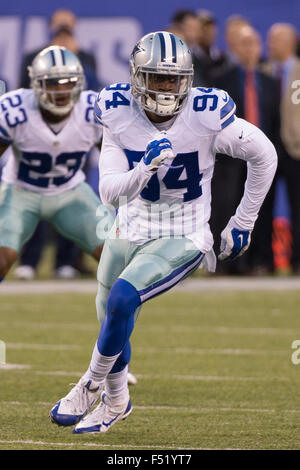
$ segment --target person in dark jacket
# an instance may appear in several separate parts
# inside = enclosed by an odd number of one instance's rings
[[[235,102],[237,108],[236,113],[238,117],[244,118],[258,127],[268,136],[275,146],[277,146],[280,125],[279,106],[279,96],[277,84],[275,80],[260,70],[260,61],[262,49],[260,35],[249,25],[244,25],[239,31],[235,49],[237,63],[215,81],[215,87],[226,90]],[[244,184],[246,176],[246,164],[242,161],[235,159],[229,162],[224,160],[224,156],[218,154],[212,186],[212,212],[211,227],[217,241],[215,248],[218,252],[220,234],[230,213],[234,212],[244,190]],[[271,273],[273,269],[272,234],[273,202],[271,190],[263,205],[253,233],[251,249],[246,256],[228,263],[226,267],[223,266],[223,272],[230,274],[247,274],[257,272]]]

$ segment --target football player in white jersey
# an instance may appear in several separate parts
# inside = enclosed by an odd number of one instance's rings
[[[76,434],[106,432],[112,425],[128,416],[132,409],[126,378],[127,365],[130,358],[130,338],[139,310],[144,302],[168,290],[204,263],[213,272],[215,264],[213,241],[209,226],[212,177],[216,152],[247,160],[248,171],[244,194],[236,211],[223,231],[220,260],[231,259],[242,254],[249,246],[251,234],[261,206],[273,179],[277,164],[277,156],[273,145],[258,128],[235,116],[235,104],[225,91],[211,88],[192,88],[193,68],[191,54],[183,40],[171,33],[161,31],[146,35],[137,43],[130,58],[131,72],[131,84],[115,84],[102,90],[95,105],[95,114],[104,127],[103,143],[100,160],[100,194],[103,202],[118,209],[118,221],[105,243],[98,271],[99,288],[96,301],[98,314],[103,320],[88,369],[74,388],[51,409],[50,414],[52,421],[65,426],[77,423],[73,431]],[[91,411],[92,406],[99,400],[99,404]]]
[[[102,136],[102,126],[95,121],[93,110],[96,93],[92,91],[83,91],[85,79],[82,67],[77,57],[70,51],[63,47],[53,46],[43,50],[37,55],[29,69],[32,89],[19,89],[2,95],[0,101],[0,156],[9,146],[11,154],[3,170],[0,194],[0,280],[3,280],[24,244],[32,235],[40,219],[49,220],[59,232],[76,243],[99,261],[104,240],[97,238],[96,227],[100,219],[95,214],[101,203],[89,185],[84,182],[85,177],[82,169],[88,151],[95,145],[100,147]]]

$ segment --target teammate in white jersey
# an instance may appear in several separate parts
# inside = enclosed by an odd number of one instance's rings
[[[103,145],[100,160],[100,193],[103,203],[118,209],[118,220],[105,244],[98,272],[99,285],[96,303],[99,317],[103,320],[99,336],[96,342],[89,367],[76,386],[51,409],[50,416],[53,421],[62,425],[77,424],[73,432],[77,434],[106,432],[116,422],[127,417],[132,409],[126,378],[127,364],[130,358],[130,337],[141,305],[147,300],[164,292],[189,275],[203,263],[214,271],[215,257],[212,249],[213,241],[209,226],[212,177],[216,152],[247,160],[248,172],[244,194],[238,207],[222,233],[220,260],[231,259],[242,254],[249,246],[250,238],[259,210],[273,179],[277,164],[277,156],[273,145],[258,128],[235,116],[235,104],[225,91],[211,88],[192,88],[193,68],[190,52],[183,40],[170,32],[149,33],[137,43],[131,56],[131,84],[115,84],[102,90],[95,105],[95,114],[104,127]],[[100,397],[100,404],[88,413]]]
[[[97,238],[96,227],[100,220],[95,214],[101,203],[89,185],[84,182],[85,176],[82,168],[85,162],[87,152],[95,145],[100,147],[102,136],[102,126],[95,121],[93,109],[96,93],[92,91],[83,91],[85,78],[82,67],[77,57],[70,51],[62,47],[52,46],[41,51],[35,58],[29,71],[32,89],[19,89],[2,95],[0,102],[0,155],[10,146],[10,156],[3,170],[0,194],[0,281],[4,278],[24,244],[32,235],[40,219],[49,220],[59,232],[76,243],[84,250],[99,260],[104,240]]]

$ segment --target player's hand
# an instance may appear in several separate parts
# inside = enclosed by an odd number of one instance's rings
[[[219,260],[231,260],[236,258],[242,255],[248,248],[250,244],[251,238],[251,231],[240,229],[234,222],[231,218],[229,222],[221,234],[221,238],[220,253],[218,257]]]
[[[162,163],[166,159],[173,159],[174,155],[172,149],[172,145],[170,141],[166,138],[162,138],[158,140],[153,140],[149,142],[144,155],[143,160],[150,170],[157,170]]]

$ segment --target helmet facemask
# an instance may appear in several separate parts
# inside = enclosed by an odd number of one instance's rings
[[[69,77],[46,78],[36,79],[32,81],[32,87],[37,95],[40,106],[44,109],[58,116],[62,116],[68,114],[72,109],[74,105],[78,100],[81,92],[84,86],[84,78],[79,76],[75,76]],[[67,99],[67,95],[69,95],[69,99]]]
[[[190,73],[171,73],[168,71],[144,71],[138,69],[134,75],[132,90],[134,96],[139,99],[142,108],[155,114],[162,116],[174,115],[179,113],[182,109],[185,103],[185,99],[187,96],[192,85],[193,75]],[[170,91],[165,91],[164,89],[160,89],[160,83],[165,80],[173,84]]]

